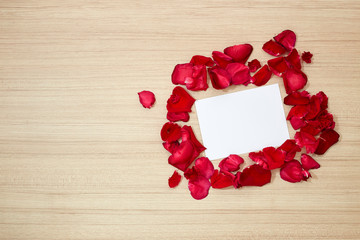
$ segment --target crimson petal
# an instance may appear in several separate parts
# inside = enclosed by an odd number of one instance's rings
[[[223,173],[218,170],[215,170],[213,175],[211,178],[211,186],[216,189],[220,189],[228,187],[233,185],[233,181],[231,177],[230,176]]]
[[[280,173],[281,178],[286,181],[294,183],[297,182],[299,182],[306,179],[311,176],[306,170],[303,170],[301,165],[299,161],[296,160],[292,160],[288,162],[281,168]]]
[[[188,112],[168,112],[167,115],[167,119],[172,122],[180,121],[187,122],[189,121],[190,117]]]
[[[212,84],[212,86],[216,89],[224,89],[231,85],[231,77],[227,71],[225,69],[217,67],[213,67],[208,69],[209,74]]]
[[[284,104],[289,105],[305,105],[309,103],[310,101],[310,95],[307,91],[303,91],[301,92],[293,92],[288,95],[284,98]]]
[[[317,148],[319,144],[319,141],[312,135],[306,132],[296,132],[295,136],[294,137],[296,142],[299,147],[305,147],[307,153],[314,153]]]
[[[296,68],[296,69],[300,70],[301,68],[300,56],[297,50],[294,48],[286,58],[285,56],[285,59],[287,63],[289,66],[290,67]]]
[[[244,169],[242,173],[240,175],[240,184],[243,186],[262,186],[270,182],[271,180],[271,171],[267,170],[256,164],[254,164]]]
[[[173,174],[168,180],[168,184],[170,188],[175,188],[180,183],[181,179],[181,175],[175,170]]]
[[[262,48],[264,51],[273,56],[278,56],[284,54],[286,51],[286,49],[280,44],[272,40],[270,40],[264,44]]]
[[[261,86],[265,84],[270,80],[272,73],[269,68],[268,65],[264,65],[260,70],[258,70],[252,78],[252,83],[257,86]]]
[[[301,161],[302,165],[305,170],[314,169],[318,169],[320,167],[319,163],[315,161],[312,157],[306,154],[302,154],[301,157]]]
[[[243,64],[246,62],[253,50],[253,47],[249,44],[239,44],[241,45],[236,45],[228,47],[224,49],[224,53],[229,56],[235,61]]]
[[[296,144],[295,140],[289,139],[287,140],[278,148],[286,152],[285,160],[286,162],[294,159],[296,152],[300,152],[301,150],[301,148]]]
[[[189,180],[188,187],[190,191],[192,197],[197,200],[200,200],[204,198],[208,195],[209,189],[211,185],[211,184],[208,179],[202,176],[198,176],[197,178],[191,179]]]
[[[250,72],[256,72],[261,66],[260,62],[256,59],[251,60],[253,61],[248,62],[248,65]]]
[[[225,68],[229,63],[233,62],[233,59],[229,56],[221,52],[217,51],[213,51],[212,54],[212,56],[216,64],[222,68]]]
[[[311,63],[311,59],[313,55],[314,54],[312,54],[309,52],[303,52],[301,56],[302,60],[306,62],[307,63]]]
[[[178,86],[173,89],[172,95],[170,97],[167,101],[167,110],[170,112],[191,112],[191,108],[195,100],[186,90],[181,87]]]
[[[235,85],[243,84],[244,86],[248,85],[251,79],[249,68],[245,65],[241,63],[231,63],[227,65],[226,70],[230,75],[231,77],[231,83]]]
[[[213,60],[209,57],[207,57],[200,55],[194,55],[191,60],[190,63],[194,64],[195,65],[204,65],[210,67],[211,67],[215,64]]]
[[[289,68],[286,72],[282,74],[282,76],[287,94],[292,93],[290,92],[296,91],[301,89],[306,85],[307,81],[307,77],[302,71]]]
[[[181,137],[181,128],[178,124],[170,122],[168,122],[164,124],[161,130],[161,137],[163,141],[171,142],[176,141]]]
[[[240,166],[243,162],[244,164],[244,159],[238,155],[232,154],[222,160],[218,165],[221,170],[222,171],[226,171],[231,172],[238,171],[240,168]]]
[[[172,75],[172,83],[176,85],[179,84],[184,85],[187,78],[192,77],[193,71],[193,64],[191,63],[186,63],[184,64],[177,64],[174,69]]]
[[[281,76],[283,72],[285,72],[288,68],[288,66],[286,62],[284,57],[279,57],[277,58],[271,59],[267,62],[269,67],[274,74],[278,76]]]
[[[328,129],[326,130],[320,134],[319,140],[319,144],[315,152],[315,154],[323,155],[331,146],[338,142],[338,140],[340,136],[337,132],[331,129]]]
[[[208,179],[210,179],[214,172],[214,167],[211,161],[206,157],[200,157],[202,158],[198,158],[195,162],[195,166],[194,167],[199,175],[203,176]]]
[[[185,171],[188,167],[194,160],[197,156],[193,154],[195,151],[193,145],[190,141],[182,141],[179,146],[175,149],[170,157],[169,156],[168,163],[171,165],[179,169],[180,170]]]
[[[147,91],[145,90],[138,93],[140,102],[144,108],[151,108],[155,102],[155,95],[151,91]]]
[[[185,84],[187,88],[188,89],[194,91],[206,90],[208,88],[207,79],[207,74],[205,65],[196,65],[191,69],[193,69],[192,76],[190,77],[185,78]]]
[[[279,34],[278,35],[274,37],[274,40],[279,43],[286,48],[286,50],[290,51],[294,48],[296,41],[296,35],[293,31],[289,30],[285,30]]]

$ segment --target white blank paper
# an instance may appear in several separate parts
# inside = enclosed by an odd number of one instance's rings
[[[211,160],[227,157],[230,154],[241,154],[260,150],[265,147],[274,146],[279,146],[287,139],[289,139],[289,134],[285,117],[282,100],[278,84],[266,86],[199,100],[195,102],[197,114],[204,146],[206,147],[205,154]]]

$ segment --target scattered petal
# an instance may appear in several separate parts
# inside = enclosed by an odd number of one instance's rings
[[[288,162],[281,168],[280,173],[281,178],[286,181],[294,183],[297,182],[299,182],[306,179],[311,176],[306,170],[303,170],[301,165],[299,161],[295,160],[292,160]]]
[[[312,54],[309,52],[303,52],[301,57],[303,61],[305,61],[307,63],[311,63],[311,59],[313,55],[314,54]]]
[[[296,41],[296,36],[294,32],[290,30],[285,30],[279,34],[278,35],[274,37],[274,40],[283,46],[286,50],[290,51],[294,48]]]
[[[319,144],[315,152],[315,154],[323,155],[331,146],[338,142],[338,140],[340,136],[337,132],[331,129],[328,129],[326,130],[320,134],[319,140]]]
[[[196,155],[196,151],[194,149],[193,144],[189,141],[182,141],[178,147],[177,146],[170,157],[169,156],[168,163],[171,165],[177,168],[182,171],[185,171],[188,167],[195,159],[198,155]]]
[[[211,184],[208,179],[202,176],[198,176],[197,178],[191,179],[189,180],[188,187],[190,191],[192,197],[197,200],[200,200],[204,198],[208,195],[209,189],[211,185]]]
[[[301,89],[306,85],[307,81],[307,77],[302,71],[289,68],[286,72],[282,74],[282,76],[287,94]]]
[[[188,78],[192,77],[193,73],[193,64],[191,63],[187,63],[183,64],[177,64],[174,69],[172,75],[172,83],[176,85],[178,84],[185,85],[185,80]]]
[[[178,124],[170,122],[168,122],[164,124],[161,130],[161,137],[163,141],[171,142],[176,141],[181,137],[181,128]]]
[[[194,167],[198,175],[204,176],[205,178],[210,179],[214,172],[214,167],[211,161],[206,157],[200,157],[202,158],[198,158],[195,162],[195,166]]]
[[[305,105],[309,103],[310,101],[310,95],[307,91],[303,91],[301,92],[293,92],[288,95],[284,98],[284,104],[289,105]]]
[[[267,147],[263,149],[263,151],[249,153],[249,157],[255,162],[265,169],[270,170],[275,169],[281,167],[284,163],[286,155],[286,153],[280,149],[281,148],[276,149],[273,147]]]
[[[245,86],[249,84],[251,79],[249,68],[245,65],[241,63],[231,63],[227,65],[226,70],[229,74],[231,78],[231,83],[235,85],[243,84]]]
[[[187,112],[168,112],[167,115],[167,119],[172,122],[182,121],[184,122],[188,122],[190,118],[189,113]]]
[[[181,130],[182,134],[182,141],[190,141],[193,145],[195,149],[195,151],[199,153],[199,154],[206,149],[197,139],[193,131],[191,126],[184,125]]]
[[[244,159],[238,155],[232,154],[222,160],[218,165],[221,171],[225,171],[232,172],[238,171],[240,168],[240,166],[243,162],[244,164]]]
[[[297,50],[294,48],[286,58],[285,56],[285,59],[289,67],[291,67],[295,68],[299,70],[301,70],[301,67],[300,56]]]
[[[211,67],[215,64],[213,60],[209,57],[207,57],[199,55],[194,55],[196,56],[193,56],[190,62],[191,63],[195,65],[204,65],[210,67]]]
[[[168,184],[170,188],[175,188],[180,183],[181,179],[181,175],[175,170],[173,174],[168,180]]]
[[[286,62],[284,57],[279,57],[277,58],[271,59],[267,62],[269,67],[273,74],[278,75],[276,76],[281,76],[288,68],[288,66]]]
[[[296,142],[299,147],[305,147],[307,153],[314,153],[317,148],[319,144],[319,141],[312,135],[306,132],[296,132],[295,136],[294,137]]]
[[[262,48],[264,51],[273,56],[278,56],[284,54],[286,51],[286,49],[280,44],[272,40],[270,40],[264,44]]]
[[[228,187],[233,185],[233,181],[231,177],[230,176],[223,173],[218,170],[215,170],[214,173],[211,178],[211,186],[216,189],[220,189]]]
[[[264,65],[260,70],[258,70],[252,78],[252,83],[257,86],[261,86],[265,84],[270,80],[272,73],[269,68],[268,65]]]
[[[212,67],[214,68],[209,68],[209,74],[212,84],[212,86],[216,89],[224,89],[231,85],[231,77],[228,72],[224,69],[219,67]]]
[[[301,157],[301,162],[302,166],[305,170],[316,169],[320,168],[320,167],[319,163],[315,161],[312,157],[306,154],[302,154]]]
[[[172,154],[176,151],[180,144],[178,141],[173,141],[175,142],[163,142],[163,146],[166,150]]]
[[[207,74],[205,65],[196,65],[191,69],[193,69],[192,76],[190,77],[185,78],[185,84],[187,89],[194,91],[206,90],[208,88],[207,79]]]
[[[260,63],[257,59],[253,59],[252,61],[248,62],[248,65],[250,72],[256,72],[260,67],[261,69],[261,65]]]
[[[140,102],[144,108],[151,108],[155,102],[155,94],[150,91],[145,91],[145,90],[138,93]]]
[[[177,86],[173,90],[172,94],[168,100],[167,101],[167,110],[170,112],[191,112],[191,108],[195,100],[186,90],[181,87]]]
[[[282,150],[285,152],[286,152],[285,161],[286,162],[293,160],[296,154],[296,152],[300,152],[301,150],[301,148],[296,144],[295,140],[289,139],[288,139],[278,148]]]
[[[215,62],[219,67],[224,68],[230,63],[233,62],[233,59],[229,56],[221,52],[217,51],[213,51],[212,54],[212,56]]]
[[[262,186],[270,182],[271,180],[271,171],[267,170],[256,164],[254,164],[244,169],[242,173],[240,175],[240,184],[243,186]]]
[[[253,50],[253,47],[249,44],[241,44],[239,45],[231,46],[224,49],[224,53],[229,56],[235,61],[244,64],[248,59]]]

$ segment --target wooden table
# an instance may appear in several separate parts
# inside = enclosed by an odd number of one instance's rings
[[[0,8],[0,239],[8,239],[260,239],[360,239],[360,96],[360,5],[359,1],[166,1],[69,1],[1,0]],[[261,188],[251,187],[240,189],[212,190],[206,199],[198,201],[191,198],[184,178],[177,189],[168,189],[167,180],[175,168],[167,164],[168,153],[162,148],[159,132],[165,120],[165,105],[173,87],[169,78],[175,64],[188,62],[194,54],[210,55],[212,50],[222,50],[228,46],[241,43],[250,43],[255,47],[251,58],[259,58],[263,63],[271,57],[261,50],[262,44],[284,29],[293,29],[297,34],[298,40],[296,46],[300,51],[310,51],[314,54],[313,63],[303,67],[310,80],[306,89],[312,93],[322,90],[329,96],[329,111],[335,115],[336,129],[341,135],[340,141],[323,156],[316,158],[323,167],[312,172],[313,178],[307,182],[293,184],[283,181],[276,170],[272,183]],[[151,110],[145,109],[139,104],[137,92],[146,89],[156,93],[157,103]],[[246,89],[239,87],[220,92],[210,89],[204,93],[193,93],[198,98]],[[196,114],[192,112],[189,124],[201,140]],[[283,86],[279,77],[273,77],[270,83],[278,82]]]

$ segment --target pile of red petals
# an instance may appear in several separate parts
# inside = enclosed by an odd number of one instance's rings
[[[266,52],[276,58],[269,59],[263,67],[258,59],[247,62],[253,50],[251,44],[241,44],[228,47],[221,51],[212,51],[212,57],[196,55],[187,63],[176,65],[171,76],[173,84],[185,86],[189,91],[205,91],[209,88],[207,79],[209,75],[213,89],[224,89],[232,85],[245,85],[252,84],[259,86],[266,84],[271,78],[273,74],[282,78],[287,95],[284,99],[284,104],[292,106],[287,118],[296,132],[294,139],[287,140],[279,147],[267,147],[257,152],[249,152],[249,158],[255,163],[240,170],[245,159],[233,154],[222,160],[218,165],[219,169],[215,169],[212,163],[207,157],[198,157],[206,149],[197,139],[191,127],[186,125],[180,126],[176,122],[180,121],[187,122],[195,99],[183,87],[175,86],[167,102],[167,121],[161,129],[161,137],[165,149],[170,153],[168,163],[176,168],[168,183],[171,188],[176,187],[181,181],[182,176],[178,171],[182,171],[184,176],[188,181],[188,187],[193,198],[202,199],[208,195],[210,188],[219,189],[231,187],[238,188],[249,186],[263,186],[271,181],[271,170],[280,169],[280,175],[283,180],[294,183],[307,180],[311,175],[309,171],[320,167],[319,163],[310,155],[322,155],[333,145],[338,142],[339,134],[334,130],[335,124],[332,114],[328,112],[328,97],[321,91],[313,95],[303,89],[308,81],[307,75],[302,71],[302,62],[311,63],[312,53],[304,52],[300,55],[295,47],[296,39],[295,33],[290,30],[285,30],[265,43],[262,48]],[[150,108],[156,100],[152,92],[144,91],[139,93],[140,101],[144,107]],[[296,154],[300,154],[300,161],[296,159]]]

